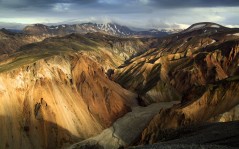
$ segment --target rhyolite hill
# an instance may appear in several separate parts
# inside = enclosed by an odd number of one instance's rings
[[[1,30],[0,35],[1,52],[0,65],[0,148],[48,149],[57,148],[115,148],[142,145],[154,144],[159,147],[167,146],[176,147],[197,146],[197,144],[209,144],[204,147],[219,147],[223,148],[238,147],[238,121],[239,87],[238,83],[239,75],[239,46],[239,29],[224,27],[214,23],[205,22],[195,24],[184,31],[161,38],[125,38],[97,32],[82,34],[74,33],[60,36],[47,34],[16,34]],[[229,133],[225,128],[231,128],[233,133]],[[212,131],[218,134],[213,136],[208,131]],[[223,123],[228,121],[234,122]]]

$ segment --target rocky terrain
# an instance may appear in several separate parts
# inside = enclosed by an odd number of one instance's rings
[[[115,120],[131,110],[131,106],[136,105],[136,95],[124,89],[117,84],[109,80],[102,65],[95,61],[94,58],[90,58],[90,52],[82,53],[85,47],[81,47],[77,50],[69,46],[74,44],[67,41],[68,49],[57,44],[57,42],[53,43],[55,39],[48,39],[43,42],[25,46],[23,47],[5,63],[1,65],[0,85],[1,111],[0,109],[1,121],[1,126],[0,143],[0,148],[61,148],[68,144],[90,137],[99,133],[105,128],[109,127]],[[103,57],[104,53],[99,52],[97,56]],[[105,61],[112,60],[105,56]],[[88,46],[88,50],[91,50]]]
[[[165,109],[171,107],[172,105],[178,103],[176,102],[166,102],[158,104],[160,103],[153,104],[147,107],[134,107],[131,112],[128,113],[121,118],[114,122],[111,127],[106,129],[100,134],[96,136],[83,141],[79,143],[75,144],[68,149],[87,148],[94,148],[101,147],[107,149],[117,149],[121,147],[128,146],[137,139],[138,136],[147,125],[154,115],[162,109]]]
[[[115,81],[119,83],[124,87],[138,93],[146,105],[156,102],[176,100],[181,100],[180,104],[169,109],[160,111],[152,120],[148,126],[141,135],[140,143],[154,143],[160,135],[160,129],[170,129],[208,121],[217,121],[238,120],[238,116],[235,116],[233,108],[239,104],[238,93],[238,57],[239,29],[234,29],[226,28],[217,24],[211,23],[201,23],[193,25],[186,30],[182,32],[166,38],[160,39],[156,42],[156,46],[144,53],[129,60],[117,70],[114,77]],[[228,114],[223,114],[225,112]]]
[[[221,80],[228,79],[237,75],[237,63],[238,35],[239,29],[232,29],[219,26],[216,28],[216,24],[212,24],[212,27],[206,26],[199,28],[193,28],[198,25],[196,24],[188,29],[180,33],[161,39],[156,39],[150,49],[143,53],[128,60],[116,70],[115,81],[119,83],[124,87],[137,92],[142,95],[147,97],[151,97],[152,101],[144,101],[147,102],[155,102],[155,100],[162,100],[160,101],[175,99],[181,100],[182,96],[184,96],[185,100],[189,89],[196,87],[212,84]]]
[[[131,148],[139,149],[156,148],[171,149],[169,148],[181,149],[179,148],[194,149],[199,149],[203,148],[212,149],[234,149],[238,148],[238,141],[239,143],[238,136],[239,122],[237,121],[232,121],[234,122],[218,123],[208,123],[202,124],[195,126],[184,127],[179,129],[175,131],[162,131],[161,134],[159,141],[161,143],[156,143],[156,144],[144,146],[130,147]]]
[[[39,36],[25,35],[13,33],[5,29],[1,29],[0,32],[0,48],[1,46],[0,53],[0,59],[1,59],[8,56],[8,55],[13,53],[22,46],[26,44],[34,43],[35,42],[39,42],[46,38],[45,36]]]
[[[0,91],[1,105],[0,111],[1,119],[1,126],[0,144],[0,148],[60,148],[90,137],[100,133],[104,129],[111,126],[114,121],[128,112],[131,111],[131,107],[137,105],[136,95],[133,93],[124,89],[119,85],[110,80],[106,74],[108,68],[114,68],[124,61],[130,55],[139,51],[144,47],[147,48],[147,44],[143,45],[143,41],[136,39],[123,39],[103,34],[87,34],[84,36],[76,34],[72,34],[64,37],[57,37],[45,39],[41,42],[23,45],[14,52],[1,61],[0,72]]]
[[[233,28],[227,28],[215,23],[204,22],[195,24],[183,31],[163,38],[124,38],[113,35],[122,33],[109,31],[99,32],[94,27],[103,28],[102,26],[91,24],[56,26],[49,27],[39,24],[25,28],[25,33],[12,33],[5,30],[0,31],[1,56],[0,62],[0,148],[19,148],[30,149],[77,148],[84,149],[88,148],[113,149],[128,147],[129,148],[229,148],[238,147],[238,124],[239,84],[239,29]],[[116,26],[126,32],[126,28]],[[92,27],[88,32],[81,32]]]

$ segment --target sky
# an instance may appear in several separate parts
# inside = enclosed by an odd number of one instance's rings
[[[0,0],[0,27],[13,28],[19,28],[24,27],[24,25],[39,23],[48,24],[71,24],[88,22],[103,23],[114,22],[120,24],[138,28],[157,28],[161,29],[180,28],[185,28],[194,23],[201,22],[213,22],[232,27],[239,27],[239,0]]]

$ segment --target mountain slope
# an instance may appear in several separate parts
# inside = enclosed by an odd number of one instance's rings
[[[139,51],[145,50],[149,46],[151,41],[149,40],[120,38],[107,35],[99,33],[94,33],[90,34],[83,35],[75,34],[68,35],[64,37],[57,37],[45,39],[43,42],[30,44],[22,46],[14,53],[2,59],[0,67],[0,72],[15,68],[20,64],[25,64],[33,62],[40,59],[54,55],[58,55],[70,52],[84,51],[89,54],[91,58],[100,63],[106,70],[109,68],[114,68],[121,64],[122,62],[133,54]]]
[[[166,102],[164,103],[158,103],[150,105],[147,107],[134,107],[131,112],[128,113],[113,123],[111,127],[106,129],[99,134],[100,135],[95,136],[73,145],[68,149],[72,149],[93,148],[101,147],[105,149],[117,149],[124,146],[129,146],[132,142],[136,140],[139,135],[142,131],[147,125],[154,115],[160,111],[160,110],[168,108],[177,102]]]
[[[85,139],[100,132],[105,128],[110,126],[112,122],[125,113],[130,110],[130,106],[134,101],[135,98],[133,94],[123,89],[118,85],[107,79],[106,75],[100,66],[85,55],[80,53],[71,55],[55,56],[38,61],[32,64],[25,65],[11,71],[0,74],[1,86],[0,95],[2,100],[1,103],[1,110],[0,115],[4,116],[1,121],[1,148],[8,144],[9,148],[59,148],[66,143],[74,142],[74,139]],[[61,130],[62,127],[69,132],[67,133]]]
[[[238,138],[239,122],[237,121],[232,121],[234,122],[216,123],[211,123],[201,124],[197,126],[193,126],[185,127],[179,129],[175,131],[162,131],[161,134],[161,138],[160,143],[158,143],[151,145],[132,147],[129,149],[147,149],[158,148],[162,149],[167,148],[182,149],[182,148],[189,149],[198,149],[202,148],[213,149],[217,148],[220,149],[234,149],[238,148],[239,144],[237,143],[239,142]]]
[[[0,59],[4,58],[13,53],[22,46],[27,44],[41,41],[46,37],[41,36],[37,36],[27,35],[17,34],[10,32],[9,31],[5,29],[1,29],[0,32],[0,47],[1,45],[0,52]]]
[[[0,68],[0,100],[0,115],[1,119],[0,123],[1,127],[0,142],[0,148],[62,148],[100,133],[104,129],[111,126],[114,121],[131,110],[131,106],[137,105],[136,95],[133,93],[124,89],[117,84],[110,80],[106,74],[106,68],[115,67],[124,60],[124,56],[119,53],[133,53],[141,48],[142,41],[135,39],[121,39],[102,34],[95,35],[91,34],[84,36],[73,34],[65,37],[58,37],[46,39],[41,42],[23,46],[13,54],[1,61]],[[116,51],[120,55],[113,55]],[[128,45],[132,49],[127,49]]]
[[[47,38],[40,42],[29,44],[25,43],[14,48],[13,52],[0,60],[0,127],[0,148],[42,148],[87,148],[91,147],[106,148],[120,148],[131,145],[148,144],[155,143],[163,140],[165,132],[175,132],[175,130],[193,125],[197,126],[205,122],[229,121],[238,119],[239,89],[238,83],[239,79],[239,35],[239,29],[230,29],[214,23],[204,22],[193,25],[184,31],[164,38],[121,38],[102,33],[71,34],[61,37],[55,37]],[[2,32],[2,37],[9,37],[8,33]],[[44,34],[44,30],[40,29],[35,31]],[[46,37],[51,36],[46,28]]]
[[[187,30],[175,35],[161,39],[155,40],[152,44],[151,49],[127,61],[116,70],[115,81],[123,85],[124,87],[137,92],[143,96],[151,97],[153,101],[160,100],[180,99],[192,86],[198,86],[216,82],[217,80],[221,80],[231,76],[237,75],[237,59],[238,38],[237,34],[239,30],[226,28],[221,29],[208,27],[210,28],[195,30],[188,32]],[[207,32],[204,31],[207,29]]]
[[[152,143],[157,141],[160,135],[160,130],[175,128],[208,121],[221,114],[228,111],[239,104],[238,87],[238,81],[239,70],[238,66],[239,60],[239,55],[238,51],[239,47],[239,29],[231,29],[212,23],[203,22],[198,24],[193,25],[183,32],[156,41],[153,47],[147,51],[129,60],[115,71],[113,79],[125,88],[129,89],[138,93],[142,100],[144,105],[150,104],[155,102],[177,100],[182,101],[180,104],[169,109],[160,111],[152,120],[147,128],[141,133],[140,143]],[[232,113],[228,113],[228,117],[235,115]],[[235,117],[229,120],[238,120]]]

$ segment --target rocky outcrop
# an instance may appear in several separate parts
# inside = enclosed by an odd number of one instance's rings
[[[157,140],[160,135],[160,130],[171,129],[175,129],[180,127],[192,125],[201,123],[207,121],[211,118],[223,113],[226,111],[230,111],[233,107],[239,103],[238,92],[238,81],[234,82],[229,82],[218,85],[213,88],[209,87],[198,99],[194,99],[194,101],[179,105],[164,111],[159,112],[152,120],[148,126],[143,132],[141,138],[141,143],[149,142],[147,143],[153,143]]]

